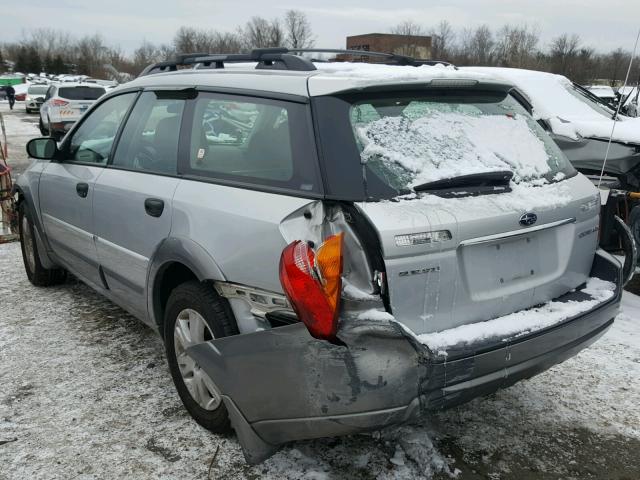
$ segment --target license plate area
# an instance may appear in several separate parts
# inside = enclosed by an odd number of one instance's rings
[[[492,277],[494,286],[500,286],[507,285],[515,281],[534,276],[538,266],[537,259],[530,253],[537,252],[538,248],[537,236],[527,236],[525,237],[497,243],[488,247],[489,252],[494,255],[495,268]]]
[[[463,276],[470,297],[474,300],[486,300],[514,294],[533,287],[537,277],[545,272],[541,272],[540,236],[544,232],[531,232],[530,234],[497,240],[490,242],[466,246],[460,249]]]

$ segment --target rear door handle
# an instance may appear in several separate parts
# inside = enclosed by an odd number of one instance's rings
[[[147,214],[154,217],[159,217],[162,215],[164,208],[164,201],[160,199],[154,198],[147,198],[144,203]]]
[[[76,185],[76,191],[79,196],[83,198],[86,198],[88,194],[89,186],[87,183],[81,182]]]

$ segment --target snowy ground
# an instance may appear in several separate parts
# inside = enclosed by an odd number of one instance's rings
[[[450,478],[447,473],[459,469],[458,479],[610,478],[637,479],[640,469],[640,298],[624,293],[624,312],[604,338],[576,357],[535,378],[486,398],[433,416],[422,424],[369,435],[295,443],[257,467],[246,466],[235,438],[212,435],[195,424],[184,411],[171,383],[160,340],[147,328],[79,282],[72,280],[57,288],[41,289],[30,286],[23,272],[18,243],[0,245],[0,479],[137,478],[292,478],[296,479],[353,478],[361,479]]]
[[[14,173],[14,178],[25,170],[31,162],[27,155],[25,148],[26,143],[32,138],[41,136],[38,127],[39,116],[37,113],[27,114],[25,110],[25,106],[24,102],[16,102],[13,110],[10,110],[8,102],[4,101],[0,101],[0,114],[2,114],[4,120],[8,144],[9,164],[12,168]],[[3,138],[0,133],[0,140]]]

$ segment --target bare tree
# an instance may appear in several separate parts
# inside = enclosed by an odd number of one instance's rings
[[[278,19],[274,19],[270,21],[261,17],[252,17],[245,27],[242,31],[243,41],[246,49],[284,46],[285,42],[285,33]]]
[[[161,60],[161,52],[156,46],[149,42],[145,41],[134,51],[133,58],[133,63],[136,69],[136,70],[140,71],[146,66],[150,64]]]
[[[401,48],[392,53],[414,57],[421,57],[429,52],[423,52],[421,47],[422,41],[417,37],[421,37],[425,35],[424,29],[419,25],[409,20],[400,23],[390,29],[391,34],[402,35],[408,38],[407,40]]]
[[[298,10],[289,10],[285,13],[284,22],[284,28],[286,36],[286,44],[291,48],[309,48],[313,47],[315,39],[309,22],[305,13]]]
[[[497,33],[496,52],[496,64],[502,66],[520,68],[535,68],[539,62],[538,57],[538,46],[539,38],[538,27],[526,25],[519,26],[504,25]]]
[[[453,53],[452,50],[454,46],[455,38],[455,33],[451,25],[447,20],[443,20],[434,28],[430,32],[432,39],[431,58],[445,60],[449,59]]]
[[[75,48],[76,56],[77,73],[84,74],[91,76],[104,76],[104,68],[103,66],[106,62],[108,50],[103,39],[98,33],[94,35],[82,37],[77,43]]]
[[[406,20],[390,28],[390,33],[398,35],[409,36],[421,36],[425,34],[423,28],[419,25],[415,23],[410,20]]]
[[[570,74],[574,63],[578,55],[580,44],[580,37],[575,34],[571,35],[563,34],[552,40],[549,52],[552,72],[564,75]]]

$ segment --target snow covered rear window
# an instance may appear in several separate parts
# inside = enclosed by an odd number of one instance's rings
[[[377,96],[352,103],[349,114],[350,123],[362,164],[381,181],[399,193],[411,191],[417,185],[471,174],[502,171],[512,171],[514,183],[531,182],[535,184],[556,181],[573,174],[573,169],[564,155],[551,139],[520,104],[511,96],[498,92],[475,94],[446,94],[435,92],[431,95],[409,96]]]
[[[74,87],[63,87],[59,89],[58,94],[59,97],[70,100],[96,100],[101,97],[105,93],[105,89],[100,87],[93,87],[78,86]]]
[[[27,93],[31,95],[45,95],[48,89],[48,85],[31,85],[33,86],[29,86],[28,91]]]

